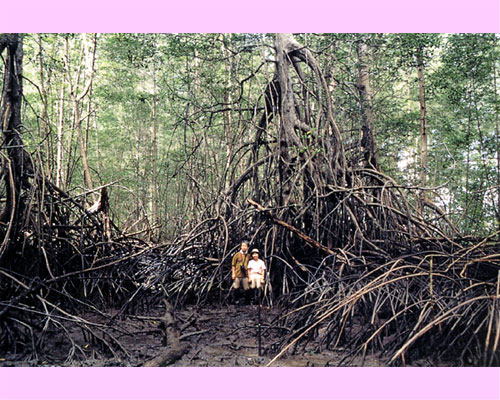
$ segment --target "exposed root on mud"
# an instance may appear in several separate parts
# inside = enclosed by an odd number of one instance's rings
[[[163,352],[151,360],[144,363],[144,367],[161,367],[169,365],[181,358],[188,350],[188,345],[180,342],[180,330],[176,319],[173,314],[173,309],[170,303],[164,301],[166,310],[162,321],[165,331],[165,340],[168,346]]]

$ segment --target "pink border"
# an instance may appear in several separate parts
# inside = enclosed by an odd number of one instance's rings
[[[104,368],[3,368],[0,372],[1,398],[12,399],[209,399],[375,399],[395,400],[399,399],[500,400],[499,370],[495,368],[302,368]],[[248,387],[248,382],[258,382],[262,389],[257,393]]]
[[[338,32],[500,32],[500,5],[498,0],[309,0],[305,2],[296,0],[181,0],[177,2],[166,0],[90,0],[82,1],[60,0],[24,0],[3,2],[1,31],[36,32]],[[500,399],[500,369],[496,368],[314,368],[310,369],[294,368],[252,369],[226,368],[208,368],[202,369],[180,368],[158,369],[121,368],[0,368],[0,399],[278,399]],[[262,391],[253,394],[242,383],[242,376],[262,383]]]
[[[309,0],[305,2],[301,0],[182,0],[178,1],[166,0],[89,0],[81,1],[59,0],[2,1],[2,23],[0,29],[4,31],[43,32],[297,32],[461,32],[500,32],[499,0],[420,0],[416,1],[402,0]]]

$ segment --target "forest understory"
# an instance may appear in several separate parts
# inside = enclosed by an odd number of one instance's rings
[[[420,87],[421,168],[418,185],[402,185],[384,171],[377,145],[369,70],[368,39],[362,35],[350,43],[356,50],[356,129],[341,128],[332,84],[319,61],[319,53],[302,44],[291,34],[277,34],[265,51],[272,51],[272,75],[267,77],[244,128],[245,140],[235,152],[228,148],[223,181],[209,190],[190,174],[181,190],[192,196],[183,204],[185,225],[169,239],[162,238],[154,224],[131,223],[139,230],[123,229],[113,218],[126,203],[111,205],[110,194],[119,189],[117,182],[95,186],[86,157],[81,100],[92,90],[92,76],[80,95],[72,89],[74,133],[80,136],[81,190],[69,190],[47,172],[40,150],[30,151],[23,141],[22,34],[0,35],[0,52],[4,52],[3,90],[0,116],[3,138],[1,147],[0,248],[0,366],[482,366],[500,366],[500,250],[498,221],[489,221],[490,230],[479,236],[463,232],[439,200],[439,188],[426,185],[426,116],[423,73],[424,64],[423,44],[414,51]],[[268,269],[262,297],[254,304],[231,304],[231,259],[243,239],[260,250]],[[211,154],[203,154],[189,173],[207,172]],[[230,103],[233,108],[242,102],[243,86],[262,68],[240,82],[240,98]],[[85,46],[93,66],[97,36]],[[200,151],[199,144],[190,148],[191,156]],[[185,159],[174,175],[187,168]],[[214,128],[211,112],[207,132]],[[194,113],[204,114],[201,106]]]

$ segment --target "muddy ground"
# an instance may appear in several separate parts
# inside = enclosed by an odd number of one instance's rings
[[[276,353],[270,347],[279,340],[282,333],[279,328],[270,328],[273,322],[282,311],[279,307],[261,307],[261,355],[259,355],[258,338],[258,305],[229,305],[217,308],[209,307],[199,308],[192,306],[176,312],[175,316],[181,329],[181,341],[189,344],[187,352],[170,366],[209,367],[266,366]],[[48,351],[36,354],[30,353],[26,355],[9,353],[0,355],[0,366],[141,366],[146,361],[161,353],[165,348],[165,335],[160,322],[164,310],[159,308],[148,315],[121,316],[114,321],[110,334],[121,344],[128,355],[123,351],[113,354],[103,350],[104,346],[91,340],[78,329],[68,328],[68,332],[74,342],[74,346],[69,345],[60,332],[48,333],[46,339]],[[338,366],[348,353],[341,348],[336,351],[323,350],[319,353],[314,352],[314,343],[299,354],[286,354],[271,365],[276,366],[294,366],[298,367],[311,366]],[[383,363],[375,353],[349,365],[353,366],[383,366]],[[413,365],[429,366],[425,362]],[[107,341],[111,341],[111,337],[105,336]]]

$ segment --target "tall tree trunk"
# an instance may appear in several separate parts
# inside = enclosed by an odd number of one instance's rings
[[[376,148],[373,113],[372,98],[372,92],[370,84],[368,47],[366,42],[366,38],[362,37],[361,41],[357,43],[358,63],[358,83],[357,87],[360,95],[360,101],[362,121],[362,131],[361,144],[365,161],[367,165],[379,171],[379,163]]]
[[[224,113],[224,127],[225,161],[224,172],[219,187],[224,188],[224,192],[227,192],[231,183],[229,178],[228,180],[228,174],[233,156],[234,141],[236,136],[233,132],[232,127],[233,123],[231,110]],[[232,93],[233,63],[233,59],[230,55],[228,47],[226,44],[226,34],[221,35],[222,43],[221,48],[222,56],[228,61],[223,64],[224,72],[225,85],[224,90],[224,104],[229,106],[233,104]],[[232,34],[230,33],[227,39],[231,40]],[[230,212],[231,208],[230,206],[226,212]]]
[[[28,177],[33,176],[34,171],[29,154],[25,151],[21,135],[22,128],[21,123],[21,106],[23,90],[22,73],[23,52],[22,35],[18,34],[5,34],[0,36],[0,54],[6,49],[5,66],[3,78],[3,85],[0,109],[0,125],[3,136],[3,142],[0,148],[2,161],[2,176],[6,189],[6,204],[0,215],[0,220],[5,228],[5,232],[1,225],[0,261],[2,260],[12,242],[11,238],[16,236],[19,228],[17,221],[20,205],[20,194],[23,187],[29,185]]]
[[[288,48],[287,44],[290,40],[290,34],[277,34],[275,43],[277,56],[277,73],[281,94],[281,103],[280,114],[281,118],[279,131],[278,146],[279,174],[279,205],[284,206],[288,205],[291,189],[290,177],[292,174],[292,158],[290,155],[290,147],[294,145],[293,138],[295,134],[294,127],[295,115],[292,86],[290,78],[290,60],[288,54]]]
[[[496,60],[494,60],[493,72],[494,72],[493,79],[494,77],[494,92],[495,114],[495,130],[496,152],[496,159],[497,169],[496,173],[497,187],[497,208],[496,212],[497,220],[497,228],[500,232],[500,135],[499,112],[498,102],[497,85],[497,73]],[[499,234],[499,241],[500,239],[500,233]]]
[[[426,183],[426,178],[428,166],[427,158],[428,154],[427,150],[428,142],[426,123],[426,108],[425,87],[424,72],[423,49],[419,48],[416,53],[419,90],[420,116],[420,128],[421,146],[420,169],[419,179],[421,187],[425,189]],[[422,214],[426,197],[426,193],[423,189],[420,198],[420,211]]]
[[[37,37],[38,41],[38,46],[40,85],[40,90],[42,99],[42,106],[41,125],[42,133],[45,145],[46,159],[46,172],[45,170],[47,176],[52,176],[52,171],[53,162],[52,151],[53,148],[52,143],[52,136],[50,128],[50,124],[48,122],[48,108],[47,93],[45,85],[45,81],[44,64],[43,54],[42,37],[39,33]]]
[[[61,88],[59,104],[58,115],[57,138],[57,144],[56,167],[56,186],[62,187],[63,183],[63,146],[64,119],[65,89],[65,85],[63,81],[61,84]]]
[[[152,119],[151,124],[151,141],[152,163],[152,214],[152,225],[156,227],[160,220],[159,209],[158,177],[158,158],[157,121],[157,89],[156,66],[156,60],[153,60],[153,73],[152,77],[153,81],[153,92],[151,106],[151,115]]]
[[[468,112],[467,119],[466,136],[467,152],[466,157],[466,161],[465,192],[465,205],[463,213],[461,218],[465,218],[466,222],[466,231],[469,232],[469,222],[467,219],[467,213],[469,209],[470,201],[470,173],[471,167],[470,163],[472,142],[471,135],[472,112],[471,107],[472,107],[471,102],[472,102],[471,98],[472,96],[470,86],[467,89],[467,96],[466,94]]]
[[[86,150],[88,147],[89,137],[91,118],[92,114],[93,100],[93,73],[95,66],[95,58],[97,43],[97,36],[95,33],[91,44],[86,35],[84,35],[84,40],[86,59],[86,68],[91,71],[90,83],[88,93],[87,95],[88,99],[86,111],[85,126],[85,133],[84,138]]]
[[[82,117],[80,112],[81,102],[88,94],[92,85],[93,79],[95,59],[96,49],[96,36],[94,40],[94,45],[91,53],[87,55],[89,62],[87,63],[88,73],[88,81],[81,93],[77,93],[79,76],[78,74],[76,84],[73,84],[73,80],[70,63],[68,38],[66,36],[65,41],[65,55],[64,59],[66,71],[66,77],[73,106],[74,120],[74,126],[77,133],[85,186],[89,189],[93,189],[93,184],[88,161],[87,144],[82,124],[85,119],[90,117],[88,115]]]

